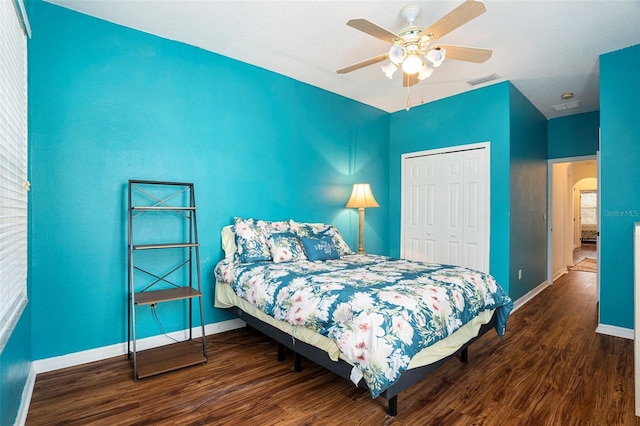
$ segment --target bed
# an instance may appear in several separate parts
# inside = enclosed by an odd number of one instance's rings
[[[593,224],[582,224],[581,227],[581,242],[595,242],[597,239],[597,225]]]
[[[216,265],[215,306],[228,310],[277,342],[280,360],[285,346],[295,353],[295,369],[300,370],[300,355],[369,390],[373,399],[380,396],[389,400],[388,414],[396,416],[398,393],[421,380],[450,358],[459,354],[466,363],[467,347],[483,334],[494,328],[501,337],[505,331],[507,319],[514,304],[490,275],[460,267],[417,262],[368,254],[353,254],[334,225],[298,223],[293,221],[273,222],[236,218],[234,226],[223,229],[222,236],[225,258]]]

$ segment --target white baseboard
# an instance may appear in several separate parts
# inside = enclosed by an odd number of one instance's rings
[[[36,374],[74,366],[128,354],[127,342],[124,342],[112,345],[45,359],[33,361],[32,366]],[[205,325],[205,335],[215,334],[243,327],[246,323],[238,318],[226,321]],[[159,335],[137,340],[137,350],[143,350],[167,344],[173,342],[169,338],[163,335]],[[188,329],[187,329],[166,334],[175,340],[185,340],[188,336]],[[200,327],[193,327],[193,337],[201,337]]]
[[[548,282],[546,280],[540,284],[535,288],[526,294],[524,295],[514,302],[514,307],[512,312],[514,312],[525,304],[530,301],[549,286]]]
[[[34,386],[36,378],[36,374],[35,370],[32,365],[31,365],[24,388],[22,394],[21,399],[21,403],[13,426],[24,426],[26,422],[27,417]]]
[[[603,324],[598,324],[596,329],[596,333],[608,335],[615,337],[626,338],[624,339],[634,340],[634,330],[626,328],[609,325]]]
[[[560,277],[563,275],[568,273],[568,269],[566,268],[563,269],[557,272],[553,275],[553,282],[554,282]]]

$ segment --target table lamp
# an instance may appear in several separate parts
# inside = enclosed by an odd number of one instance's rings
[[[370,184],[366,183],[357,183],[359,184],[354,184],[351,196],[346,205],[347,208],[358,208],[359,212],[359,244],[358,253],[360,254],[364,253],[364,212],[365,208],[379,207],[379,205],[375,199],[371,191]]]

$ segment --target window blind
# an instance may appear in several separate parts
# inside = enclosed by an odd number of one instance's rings
[[[22,2],[0,1],[0,352],[2,351],[27,303],[27,193],[28,189],[27,172],[27,61],[26,33],[28,26]]]

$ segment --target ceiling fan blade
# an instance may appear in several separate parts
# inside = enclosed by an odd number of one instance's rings
[[[475,18],[485,12],[486,8],[483,2],[478,0],[468,0],[463,3],[436,22],[422,31],[420,37],[427,35],[432,35],[429,41],[434,41],[438,39]]]
[[[349,66],[338,70],[337,71],[338,74],[345,74],[367,66],[383,61],[389,57],[388,53],[383,54],[366,60]]]
[[[414,85],[418,83],[419,82],[418,77],[418,73],[412,74],[403,73],[403,87],[409,87]]]
[[[492,51],[493,50],[449,45],[438,45],[433,46],[433,48],[441,48],[446,50],[446,59],[450,59],[464,61],[479,63],[482,63],[488,60],[492,55]]]
[[[398,35],[367,20],[363,18],[359,18],[355,19],[352,19],[347,22],[347,25],[368,34],[381,40],[389,43],[393,43],[402,39]]]

